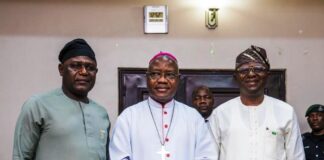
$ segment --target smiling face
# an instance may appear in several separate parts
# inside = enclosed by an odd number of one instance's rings
[[[157,58],[150,63],[147,73],[147,85],[150,97],[157,101],[158,102],[163,104],[168,102],[173,99],[176,93],[178,87],[179,79],[179,75],[178,66],[176,62],[166,56],[162,56],[158,58]]]
[[[235,78],[238,83],[240,87],[240,94],[244,96],[253,97],[263,96],[264,94],[264,89],[268,75],[268,69],[263,65],[259,63],[253,62],[248,62],[238,67],[235,72]]]
[[[322,112],[313,112],[309,113],[307,120],[313,132],[320,132],[324,133],[324,113]]]
[[[87,96],[88,92],[92,89],[95,83],[97,71],[97,65],[95,61],[86,56],[78,56],[67,59],[63,64],[59,64],[59,70],[60,74],[62,77],[62,88],[65,94],[69,97],[76,100],[81,100],[87,98]]]

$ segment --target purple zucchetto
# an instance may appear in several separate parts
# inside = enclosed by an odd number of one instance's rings
[[[168,52],[165,52],[161,51],[155,55],[150,59],[149,64],[156,59],[163,56],[166,56],[172,60],[177,63],[177,60],[175,56]]]

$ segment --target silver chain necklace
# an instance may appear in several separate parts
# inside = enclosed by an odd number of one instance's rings
[[[167,132],[165,136],[165,138],[164,138],[163,125],[163,119],[162,122],[162,137],[161,135],[160,137],[160,133],[159,133],[157,125],[153,115],[151,107],[149,102],[149,98],[147,101],[149,108],[152,119],[154,123],[155,127],[156,130],[161,144],[163,147],[165,144],[165,139],[166,137],[167,138],[168,135],[170,130],[171,130],[171,126],[173,119],[175,107],[175,101],[173,101],[173,108],[170,122],[168,131]],[[163,117],[163,113],[162,111],[162,115]],[[162,139],[161,141],[161,136],[162,138]]]

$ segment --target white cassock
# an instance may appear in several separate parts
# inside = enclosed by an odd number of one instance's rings
[[[112,135],[109,148],[111,160],[192,160],[217,160],[218,158],[217,147],[212,135],[210,133],[206,124],[200,114],[193,108],[179,102],[173,100],[163,106],[149,97],[148,99],[138,103],[125,109],[117,119]]]
[[[305,158],[302,140],[298,123],[294,110],[289,104],[274,98],[265,95],[263,102],[257,106],[246,106],[241,102],[240,97],[235,98],[221,105],[214,110],[210,119],[210,126],[214,136],[219,144],[220,152],[220,160],[305,160]]]

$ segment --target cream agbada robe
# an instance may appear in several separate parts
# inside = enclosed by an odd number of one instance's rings
[[[240,97],[235,98],[221,105],[213,111],[210,121],[211,129],[219,145],[220,151],[220,160],[305,160],[303,146],[298,122],[293,108],[288,104],[277,99],[265,95],[263,103],[258,106],[246,106],[241,103]]]
[[[157,153],[161,150],[161,138],[164,134],[165,144],[165,149],[169,152],[169,156],[163,157],[167,160],[217,160],[218,158],[217,149],[212,136],[209,131],[207,125],[199,113],[193,108],[173,100],[165,105],[163,110],[162,105],[149,98],[149,100],[145,100],[125,109],[118,118],[113,131],[109,149],[111,158],[111,160],[162,160],[161,154]],[[150,104],[151,110],[157,125],[154,124],[149,108],[148,104]],[[172,123],[171,123],[173,108],[174,110]]]

